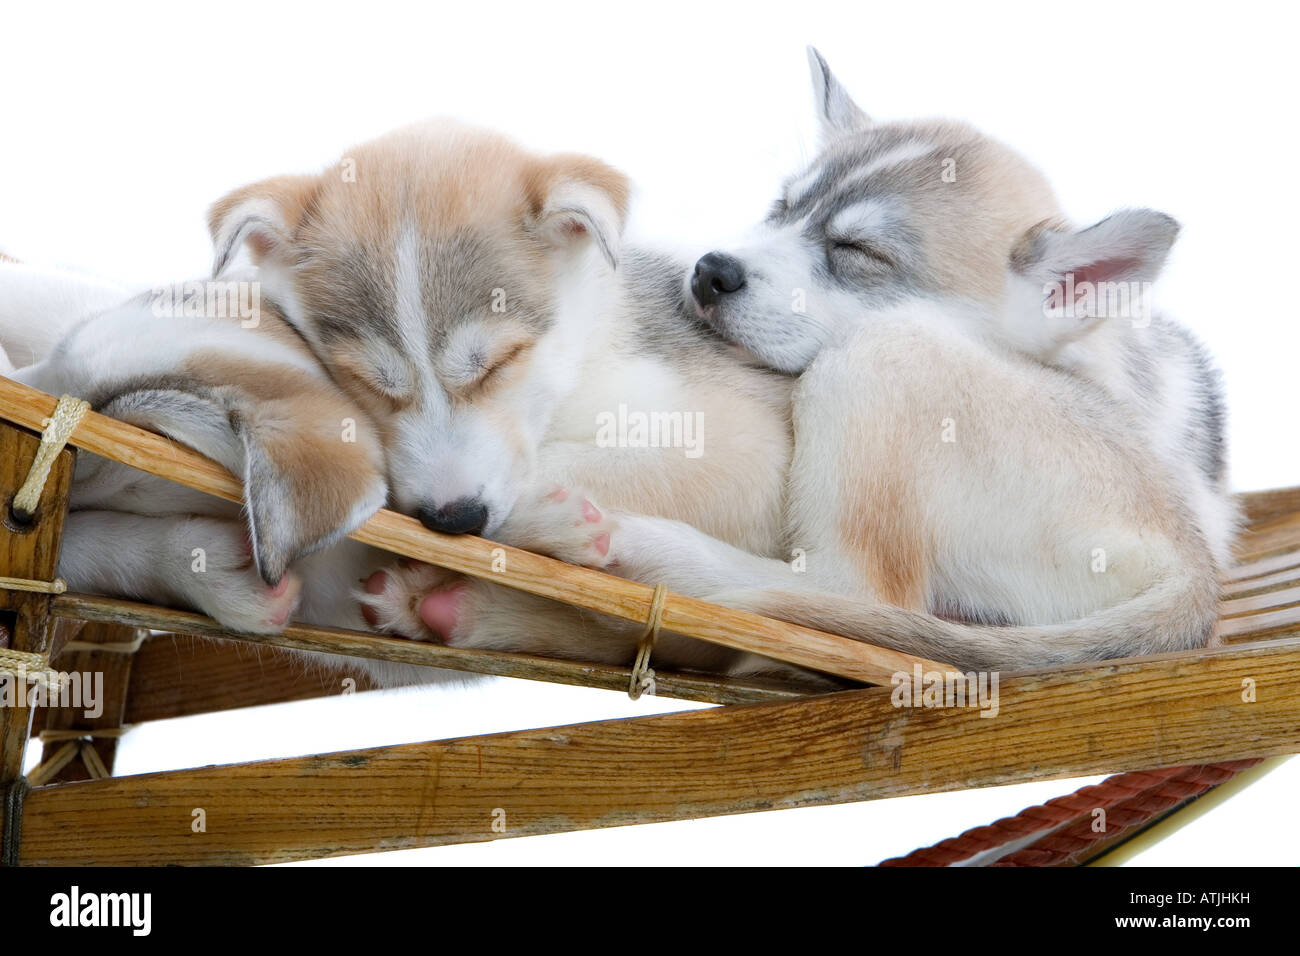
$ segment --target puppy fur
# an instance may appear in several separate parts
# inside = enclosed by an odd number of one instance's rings
[[[1204,352],[1185,330],[1160,317],[1110,315],[1088,300],[1052,304],[1052,293],[1065,281],[1142,286],[1155,278],[1178,229],[1166,215],[1128,210],[1083,231],[1069,227],[1043,177],[1012,151],[966,126],[951,121],[873,125],[814,52],[811,64],[825,147],[809,168],[789,181],[751,244],[702,258],[683,284],[697,316],[750,359],[798,379],[792,395],[793,448],[781,532],[745,552],[695,526],[601,506],[615,526],[611,547],[597,555],[553,537],[553,553],[693,595],[867,640],[967,668],[1015,668],[1199,647],[1215,641],[1219,572],[1228,560],[1238,519],[1225,482],[1222,397]],[[458,593],[450,638],[457,643],[503,642],[491,607]],[[463,589],[439,574],[414,584]],[[399,588],[383,599],[399,608],[410,596]],[[748,658],[731,664],[741,671],[769,666]],[[545,651],[573,653],[564,642],[550,642]]]

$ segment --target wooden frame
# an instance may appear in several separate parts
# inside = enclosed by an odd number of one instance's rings
[[[94,781],[72,764],[21,800],[23,755],[33,724],[29,707],[0,708],[0,785],[21,807],[0,822],[13,862],[25,864],[262,863],[885,797],[1089,774],[1300,752],[1300,557],[1300,488],[1244,496],[1251,526],[1242,543],[1242,562],[1226,581],[1225,646],[1210,650],[1003,675],[997,719],[984,719],[977,708],[895,708],[889,687],[865,687],[808,697],[808,688],[691,675],[657,675],[657,693],[727,704],[710,710]],[[125,723],[327,693],[278,649],[296,648],[626,690],[628,669],[442,647],[326,628],[293,627],[275,638],[228,634],[202,616],[104,598],[0,591],[14,648],[43,651],[55,621],[60,631],[84,621],[74,653],[102,663],[108,653],[86,647],[149,628],[184,635],[150,638],[116,670],[113,705],[95,729],[51,709],[35,725],[49,730],[110,732]],[[664,625],[751,650],[812,635],[808,659],[848,678],[887,684],[889,672],[936,665],[792,626],[675,597]],[[59,456],[34,530],[0,529],[0,576],[47,579],[53,575],[73,456]],[[73,442],[162,474],[185,459],[190,484],[234,498],[239,488],[214,465],[153,435],[148,454],[125,426],[94,416]],[[510,560],[534,591],[630,619],[649,609],[649,588],[632,584],[593,596],[585,589],[604,576],[512,550]],[[471,538],[440,539],[399,516],[382,517],[356,536],[415,557],[484,576],[482,544]],[[0,479],[8,490],[20,483],[39,439],[30,431],[0,422]],[[53,399],[0,380],[0,417],[33,427],[53,408]],[[203,807],[211,822],[202,836],[190,830],[192,810]],[[199,654],[204,665],[176,678],[181,654]],[[96,752],[110,769],[113,749],[96,738]],[[265,680],[230,679],[255,667]]]

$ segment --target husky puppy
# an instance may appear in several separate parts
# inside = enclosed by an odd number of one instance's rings
[[[971,668],[1015,668],[1199,647],[1215,640],[1219,572],[1229,560],[1237,518],[1226,484],[1221,396],[1216,373],[1186,330],[1148,312],[1147,292],[1175,239],[1178,224],[1159,212],[1128,209],[1082,231],[1068,227],[1044,178],[1015,153],[965,125],[949,122],[872,124],[814,51],[810,51],[824,143],[817,160],[787,183],[750,245],[703,256],[684,278],[684,293],[698,317],[755,362],[798,379],[793,398],[794,446],[781,534],[750,554],[686,524],[605,508],[618,530],[598,558],[552,541],[552,553],[681,592]],[[491,607],[479,602],[425,618],[424,624],[456,643],[500,642]],[[756,447],[749,461],[763,475],[771,465]],[[796,549],[794,562],[770,557],[783,548]]]
[[[383,451],[367,414],[332,382],[274,304],[245,295],[241,311],[239,289],[256,290],[253,280],[235,279],[219,284],[193,282],[161,287],[81,320],[39,361],[10,374],[18,380],[53,394],[74,393],[104,414],[163,433],[210,456],[244,479],[245,509],[86,452],[78,456],[58,572],[73,589],[196,608],[233,629],[258,633],[280,631],[296,609],[312,619],[361,624],[348,591],[370,550],[352,541],[338,544],[326,555],[313,553],[336,542],[381,507],[386,497]],[[56,285],[75,293],[78,280],[63,277]],[[313,584],[304,594],[303,577]]]
[[[451,622],[468,588],[432,588],[440,573],[407,565],[375,574],[392,559],[342,538],[385,502],[442,532],[483,534],[520,547],[561,549],[585,563],[598,563],[609,546],[612,523],[575,487],[580,484],[613,506],[686,522],[746,552],[778,557],[785,477],[790,453],[789,378],[745,361],[685,304],[679,281],[687,261],[621,248],[629,186],[621,172],[580,155],[537,156],[494,134],[440,121],[408,128],[348,151],[345,162],[314,174],[281,176],[237,189],[210,210],[217,280],[174,290],[159,290],[86,319],[19,379],[47,391],[78,393],[100,411],[170,435],[213,457],[245,479],[248,534],[237,508],[88,455],[81,457],[61,571],[71,587],[194,607],[241,631],[277,631],[291,618],[322,625],[364,627],[356,582],[367,580],[370,623],[427,636],[423,619]],[[476,646],[526,647],[588,659],[622,660],[627,642],[621,629],[544,600],[484,584],[469,604],[491,605],[474,632]],[[233,308],[217,315],[202,302],[208,290],[249,288],[261,304],[255,323]],[[731,652],[682,640],[683,663],[724,667]],[[617,427],[621,420],[656,415],[668,425],[658,440]],[[379,679],[405,683],[418,670],[374,666]],[[247,250],[252,271],[235,271]]]

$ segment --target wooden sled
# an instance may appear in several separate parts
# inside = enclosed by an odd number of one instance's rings
[[[126,601],[52,591],[75,451],[66,447],[55,457],[33,521],[17,521],[7,502],[27,476],[56,399],[0,378],[0,579],[0,612],[11,671],[21,662],[65,672],[104,671],[107,701],[102,717],[87,722],[77,708],[0,706],[0,860],[10,865],[259,864],[981,787],[1035,780],[1239,761],[1300,751],[1300,487],[1243,495],[1250,527],[1240,543],[1240,562],[1226,577],[1221,648],[1001,675],[997,719],[982,719],[977,707],[894,707],[891,675],[945,669],[942,664],[699,601],[509,548],[506,575],[492,571],[495,543],[428,532],[412,519],[382,511],[352,536],[375,546],[603,613],[803,665],[844,678],[846,690],[815,694],[794,683],[742,681],[691,673],[654,674],[655,694],[726,705],[699,711],[117,778],[111,776],[115,743],[125,728],[144,721],[339,693],[336,676],[306,673],[281,647],[368,658],[625,691],[643,674],[627,668],[442,646],[335,629],[293,626],[276,636],[233,635],[203,616]],[[217,464],[159,436],[89,412],[72,433],[69,444],[231,500],[240,500],[240,483]],[[27,744],[37,730],[45,742],[41,763],[30,782],[22,773]],[[190,814],[199,807],[222,825],[195,834]],[[249,642],[266,648],[254,659],[238,650]]]

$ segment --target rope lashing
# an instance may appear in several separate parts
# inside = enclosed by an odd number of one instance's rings
[[[0,589],[7,590],[14,590],[53,594],[63,594],[66,590],[66,584],[60,579],[48,582],[29,579],[13,578],[0,576]]]
[[[3,796],[3,829],[0,838],[0,867],[8,868],[18,866],[24,801],[30,786],[27,777],[19,776],[5,790]]]
[[[0,648],[0,675],[10,675],[32,681],[45,686],[61,685],[67,677],[49,666],[47,654]]]
[[[105,779],[111,775],[93,743],[93,739],[114,739],[120,737],[128,731],[129,727],[112,728],[43,730],[38,737],[44,743],[65,741],[64,746],[60,747],[52,756],[35,767],[26,777],[31,786],[39,786],[52,779],[74,759],[80,758],[91,779]]]
[[[14,497],[12,503],[13,515],[20,521],[30,521],[36,513],[40,499],[53,464],[89,408],[89,403],[69,395],[63,395],[59,400],[52,415],[43,421],[43,431],[40,444],[26,479]]]
[[[126,725],[125,727],[85,728],[51,729],[44,729],[39,732],[39,739],[43,742],[51,742],[75,740],[80,740],[84,738],[111,739],[120,738],[132,728]]]
[[[96,642],[71,640],[62,645],[60,653],[81,652],[92,652],[133,654],[138,651],[148,636],[148,632],[143,630],[137,638],[128,642]]]
[[[638,642],[637,653],[630,677],[628,695],[631,700],[636,700],[647,691],[653,693],[655,673],[649,666],[650,657],[661,626],[667,588],[663,583],[656,585],[652,598],[646,626]]]

